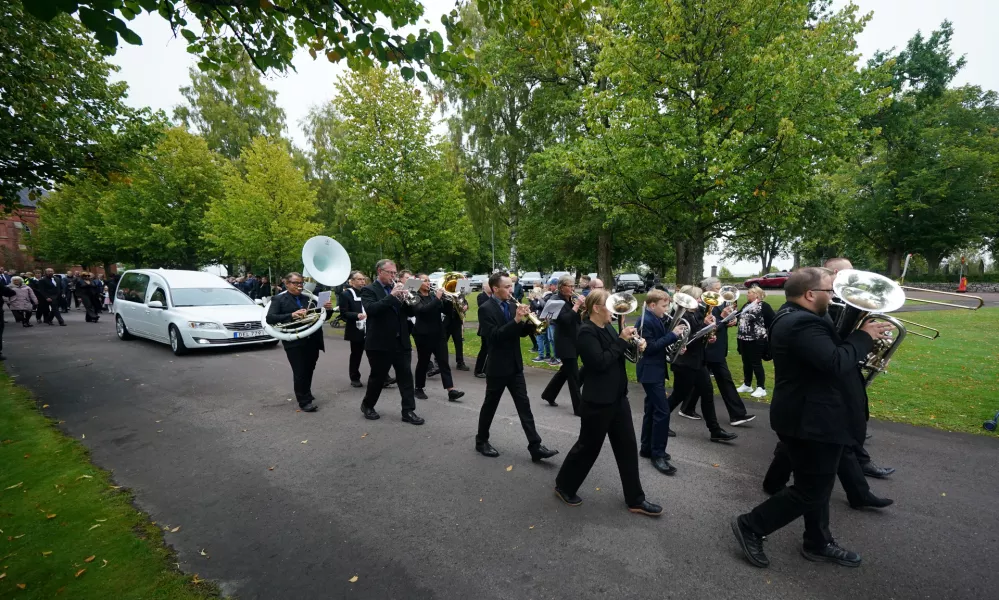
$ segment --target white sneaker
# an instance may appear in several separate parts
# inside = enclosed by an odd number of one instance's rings
[[[767,393],[765,389],[761,387],[757,387],[755,391],[753,392],[752,392],[751,396],[757,398],[766,397]]]
[[[753,388],[747,385],[743,384],[737,388],[737,392],[740,393],[745,393],[752,392]]]

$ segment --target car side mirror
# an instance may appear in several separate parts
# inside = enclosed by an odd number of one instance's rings
[[[164,304],[160,301],[153,300],[146,305],[150,308],[164,309],[165,308]]]
[[[264,301],[263,300],[258,298],[254,300],[254,303],[259,306],[263,306],[264,305]]]

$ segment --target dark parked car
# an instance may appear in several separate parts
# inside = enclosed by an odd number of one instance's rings
[[[614,292],[628,291],[635,293],[642,293],[646,292],[646,287],[642,278],[637,274],[630,273],[628,274],[622,274],[616,277]]]
[[[753,285],[757,285],[762,288],[767,289],[782,289],[790,275],[790,272],[774,272],[761,277],[751,278],[746,280],[744,284],[747,288]]]

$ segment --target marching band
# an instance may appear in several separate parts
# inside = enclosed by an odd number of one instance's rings
[[[731,521],[732,531],[748,562],[761,568],[770,565],[762,546],[767,535],[804,516],[805,531],[801,552],[805,559],[858,567],[860,555],[838,546],[829,533],[829,496],[837,474],[853,508],[885,508],[893,501],[873,495],[864,477],[886,478],[895,470],[874,465],[864,447],[869,412],[866,388],[883,369],[905,334],[903,321],[883,315],[900,307],[901,286],[878,275],[854,270],[848,260],[837,257],[821,268],[799,268],[786,281],[786,303],[774,314],[760,288],[751,288],[742,307],[736,305],[740,292],[714,278],[681,287],[673,297],[662,289],[649,290],[634,325],[624,326],[623,318],[639,305],[631,293],[609,294],[596,278],[578,295],[571,275],[552,281],[547,295],[536,281],[526,304],[518,302],[513,277],[501,271],[490,276],[478,298],[478,333],[482,343],[473,375],[486,380],[474,448],[486,458],[501,455],[490,442],[490,428],[504,390],[510,392],[534,463],[559,454],[545,446],[536,426],[525,379],[521,337],[531,337],[538,355],[560,365],[540,397],[552,407],[565,384],[580,424],[578,439],[566,456],[555,480],[554,493],[566,504],[577,507],[582,501],[577,493],[608,438],[616,460],[628,511],[651,516],[662,515],[662,507],[647,501],[640,481],[639,457],[649,459],[656,470],[670,477],[678,472],[668,451],[671,412],[680,406],[680,416],[704,421],[712,442],[733,442],[738,436],[721,428],[715,409],[712,378],[718,386],[732,426],[743,426],[753,421],[738,393],[750,392],[754,375],[758,385],[753,397],[766,396],[762,361],[773,360],[775,379],[769,419],[779,440],[762,485],[771,498]],[[378,260],[371,284],[360,270],[334,278],[346,283],[335,309],[328,301],[321,308],[308,285],[312,263],[306,255],[306,271],[286,276],[286,290],[265,305],[265,323],[283,332],[296,395],[302,412],[317,410],[310,383],[324,340],[314,321],[336,311],[346,324],[344,339],[350,343],[348,374],[352,387],[366,387],[360,409],[366,419],[379,419],[375,406],[384,387],[398,383],[402,421],[419,426],[425,420],[416,414],[416,399],[428,399],[425,389],[431,357],[435,358],[448,401],[457,402],[465,393],[455,388],[446,348],[449,338],[455,342],[458,370],[465,370],[461,344],[467,303],[460,273],[450,273],[439,283],[419,273],[419,286],[408,284],[391,259]],[[626,361],[634,361],[636,378],[645,392],[640,438],[636,436],[630,405]],[[729,327],[738,327],[738,349],[744,364],[744,383],[737,389],[726,364]],[[366,385],[360,381],[361,354],[366,354],[370,371]],[[410,336],[415,339],[418,357],[414,381]],[[673,392],[667,395],[668,369],[673,373]],[[331,286],[329,273],[314,279]]]

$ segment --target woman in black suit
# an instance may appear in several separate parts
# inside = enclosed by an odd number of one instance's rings
[[[624,354],[636,332],[635,327],[627,327],[619,335],[610,324],[614,317],[606,305],[608,293],[601,289],[589,293],[585,306],[590,318],[581,325],[577,341],[577,351],[588,374],[582,388],[580,406],[581,428],[579,437],[565,459],[556,479],[555,494],[569,506],[577,506],[583,502],[576,494],[599,455],[604,439],[609,437],[622,482],[626,504],[631,512],[655,516],[662,515],[662,507],[647,501],[640,482],[636,436],[627,395],[628,385]]]
[[[727,432],[720,427],[715,409],[713,387],[705,359],[705,346],[713,340],[708,334],[685,346],[685,350],[671,363],[674,376],[674,391],[668,399],[670,413],[694,393],[695,399],[693,405],[700,399],[704,421],[710,433],[710,439],[714,442],[726,442],[738,438],[737,434]],[[682,321],[686,323],[692,335],[714,322],[714,317],[706,312],[707,307],[702,304],[699,310],[691,311],[684,314]],[[700,302],[702,293],[701,288],[688,285],[678,290],[691,296]],[[701,420],[696,413],[686,413],[681,409],[680,416],[696,420]]]

